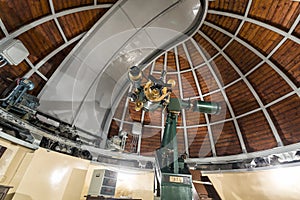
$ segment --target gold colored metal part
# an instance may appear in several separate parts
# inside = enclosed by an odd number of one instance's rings
[[[136,101],[135,107],[135,111],[140,111],[143,107],[143,102],[139,101],[137,103]]]
[[[176,85],[176,81],[173,79],[169,79],[167,83],[173,85],[170,87],[174,88]]]
[[[170,94],[163,104],[163,111],[161,112],[165,112],[166,109],[168,104],[170,103]]]
[[[171,93],[166,91],[168,91],[167,87],[164,87],[162,90],[162,94],[160,94],[159,90],[155,89],[152,90],[151,87],[153,84],[151,81],[148,81],[144,87],[144,93],[146,97],[149,101],[155,102],[159,102],[163,100],[166,96],[170,94]]]

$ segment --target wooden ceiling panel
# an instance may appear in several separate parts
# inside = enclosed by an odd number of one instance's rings
[[[176,72],[177,70],[176,62],[175,59],[175,55],[174,51],[168,51],[167,54],[167,72]]]
[[[208,134],[207,127],[200,127],[196,128],[189,128],[187,129],[188,135],[189,148],[190,158],[208,157],[212,156],[211,148],[209,139]]]
[[[249,75],[248,78],[249,80],[265,105],[288,93],[292,91],[292,89],[281,77],[278,73],[271,68],[268,64],[265,64],[259,68]]]
[[[126,92],[126,95],[123,96],[116,109],[114,114],[114,118],[121,120],[122,120],[122,116],[124,111],[124,106],[125,108],[126,101],[128,101],[127,94]]]
[[[9,91],[5,91],[11,84],[15,85],[17,77],[18,78],[22,78],[26,73],[30,71],[31,68],[28,65],[25,61],[23,61],[17,66],[6,65],[6,66],[0,68],[0,93],[2,97],[7,96],[10,91],[11,93],[10,89]],[[9,88],[12,89],[14,88]]]
[[[203,33],[207,36],[221,48],[222,48],[229,42],[230,38],[230,37],[217,30],[206,25],[202,25],[200,29]]]
[[[178,52],[178,56],[179,66],[180,71],[190,69],[190,66],[184,50],[184,49],[182,45],[179,45],[177,48]]]
[[[143,73],[147,78],[150,74],[151,68],[152,67],[152,63],[150,63],[151,64],[147,64],[149,65],[147,66],[143,69]],[[142,83],[147,81],[144,77],[142,80]]]
[[[44,16],[51,14],[50,7],[48,1],[49,0],[41,0],[37,1],[27,0],[13,0],[15,1],[7,0],[1,0],[0,3],[0,17],[8,32],[12,32],[23,26],[32,22]]]
[[[251,8],[249,14],[250,17],[261,21],[274,26],[282,29],[288,32],[288,31],[300,13],[300,6],[299,2],[295,1],[287,0],[271,0],[267,1],[263,0],[253,0]]]
[[[21,40],[28,50],[30,54],[28,57],[30,61],[34,64],[36,64],[40,61],[47,55],[53,51],[64,43],[63,39],[54,21],[55,20],[51,20],[31,29],[17,37],[19,38],[17,39]]]
[[[206,124],[206,120],[204,115],[203,113],[195,112],[191,111],[193,110],[187,110],[185,111],[186,125],[188,126],[204,124]]]
[[[233,34],[235,34],[235,33],[239,26],[241,22],[241,20],[231,17],[224,16],[212,14],[208,13],[205,19],[205,21],[209,22],[216,25]]]
[[[300,87],[300,44],[298,44],[290,40],[287,40],[276,52],[272,57],[272,61],[277,64],[282,71],[292,80],[297,87]]]
[[[94,1],[95,0],[78,0],[66,1],[56,0],[52,0],[53,2],[54,7],[56,12],[68,9],[72,9],[73,8],[85,6],[89,5],[93,5]]]
[[[210,1],[208,5],[209,9],[221,11],[225,11],[230,13],[234,13],[242,15],[244,14],[248,3],[248,0],[231,1],[232,0],[219,0],[215,1]]]
[[[119,131],[119,129],[120,123],[113,119],[111,122],[107,138],[110,138],[116,135],[118,135]]]
[[[214,93],[204,97],[204,101],[212,102],[216,102],[220,104],[221,108],[220,113],[216,115],[208,115],[210,123],[211,123],[215,122],[220,121],[231,118],[230,112],[229,111],[225,100],[224,97],[221,92],[217,92],[215,93]]]
[[[204,94],[212,92],[218,89],[218,87],[217,83],[212,74],[209,68],[205,65],[195,70],[202,94]]]
[[[142,110],[138,111],[135,111],[135,103],[131,102],[128,103],[128,108],[126,109],[125,120],[125,121],[130,122],[141,122],[142,112]]]
[[[292,34],[297,37],[300,38],[300,24],[299,22],[295,29],[293,33]]]
[[[219,55],[210,63],[219,80],[223,86],[225,86],[237,79],[241,77],[238,74],[227,60],[221,55]]]
[[[238,42],[237,41],[233,41],[225,50],[225,52],[230,58],[244,74],[257,65],[261,60],[257,55],[244,46]]]
[[[298,96],[294,95],[290,97],[279,102],[280,103],[275,104],[268,108],[268,111],[275,125],[284,145],[294,144],[295,143],[300,142],[300,100]]]
[[[137,149],[138,148],[134,148],[132,144],[133,138],[133,136],[130,132],[127,136],[126,143],[125,142],[125,147],[124,151],[130,153],[136,153]]]
[[[119,0],[97,0],[97,4],[111,3],[115,3]]]
[[[199,95],[197,88],[196,83],[194,79],[193,73],[189,71],[190,72],[187,72],[181,73],[181,81],[183,94],[183,98],[187,98],[194,97]]]
[[[259,106],[256,100],[247,86],[243,81],[240,81],[227,88],[226,89],[227,96],[235,113],[236,116],[238,116],[244,113],[246,113],[259,107]]]
[[[143,124],[147,125],[158,126],[162,126],[162,110],[163,109],[159,108],[153,111],[145,112],[144,119],[144,120]]]
[[[279,35],[279,34],[272,31],[263,27],[247,22],[245,22],[241,30],[238,35],[241,38],[263,54],[266,55],[270,53],[278,44],[283,38],[283,36]]]
[[[140,154],[146,156],[154,156],[155,154],[156,148],[157,150],[160,146],[161,142],[161,129],[145,127],[143,127],[141,145],[141,150]]]
[[[193,36],[193,37],[200,47],[202,51],[206,57],[208,59],[209,59],[214,56],[214,55],[218,53],[217,49],[214,48],[210,43],[197,33]]]
[[[155,60],[155,64],[153,70],[159,72],[161,72],[164,68],[164,64],[165,54],[162,55],[158,58]]]
[[[184,130],[182,129],[178,129],[177,127],[176,134],[177,139],[178,151],[178,156],[182,155],[182,154],[186,153],[185,148],[184,132]]]
[[[66,57],[74,47],[77,43],[78,42],[74,42],[74,43],[70,45],[64,49],[62,50],[50,59],[43,65],[39,68],[39,71],[49,79],[55,71],[60,65],[61,63]]]
[[[234,125],[232,121],[228,121],[230,122],[221,123],[216,125],[212,125],[211,128],[213,134],[213,138],[215,143],[216,152],[218,156],[226,156],[231,155],[238,154],[242,153],[242,150],[240,144]]]
[[[203,63],[204,63],[204,59],[203,58],[200,54],[199,52],[190,40],[189,40],[184,44],[186,44],[187,50],[191,60],[193,67],[195,67]]]
[[[46,81],[41,78],[38,74],[34,73],[29,79],[33,82],[35,86],[33,90],[29,91],[28,93],[35,96],[39,96],[38,95],[43,88],[43,87],[46,83]]]
[[[101,9],[88,10],[86,11],[78,12],[60,17],[58,20],[65,34],[68,39],[71,39],[76,36],[83,32],[87,31],[99,20],[101,16],[103,16],[108,9],[103,8]]]
[[[269,125],[261,110],[250,115],[248,115],[239,119],[238,120],[247,151],[250,152],[265,150],[277,147],[277,144]]]

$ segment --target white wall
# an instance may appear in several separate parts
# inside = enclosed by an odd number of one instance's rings
[[[127,169],[122,166],[118,167],[107,166],[97,163],[91,163],[90,161],[66,155],[40,148],[35,151],[11,143],[0,138],[0,145],[8,148],[0,159],[0,184],[12,186],[6,199],[7,200],[86,200],[84,196],[88,194],[88,190],[94,169],[108,169],[117,171],[120,176],[118,177],[115,197],[127,196],[134,198],[140,198],[146,200],[153,200],[153,195],[154,173],[151,171],[146,171]]]
[[[295,167],[289,167],[274,169],[264,170],[249,172],[224,173],[214,174],[208,174],[209,178],[223,200],[273,200],[277,199],[286,200],[299,200],[300,194],[300,165]]]

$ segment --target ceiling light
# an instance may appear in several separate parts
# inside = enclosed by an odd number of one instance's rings
[[[5,43],[0,46],[0,53],[1,59],[5,59],[6,62],[11,65],[17,65],[21,63],[29,54],[28,50],[26,48],[20,40],[13,39]]]

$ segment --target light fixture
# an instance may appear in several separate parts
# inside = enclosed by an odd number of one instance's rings
[[[20,40],[14,39],[9,41],[8,41],[0,45],[0,63],[2,63],[0,66],[1,67],[5,66],[7,64],[13,65],[17,65],[21,63],[29,54],[28,50],[26,48]]]

